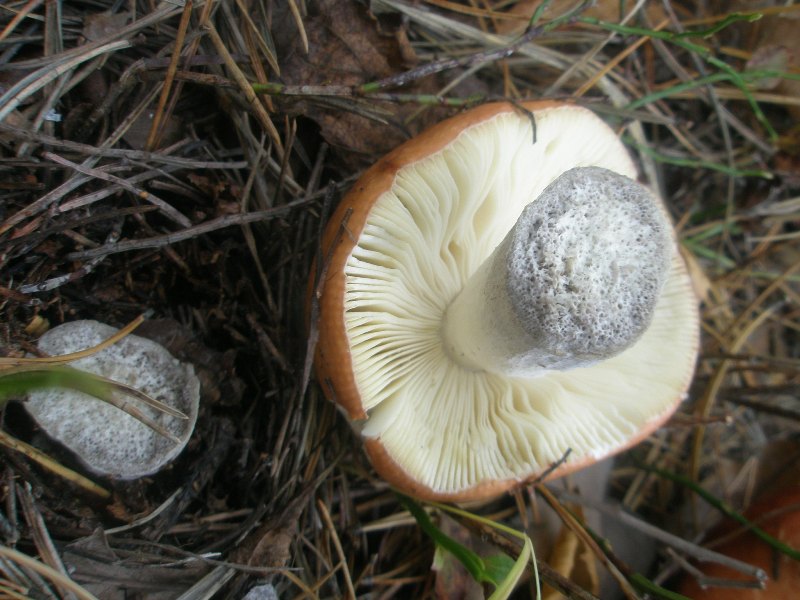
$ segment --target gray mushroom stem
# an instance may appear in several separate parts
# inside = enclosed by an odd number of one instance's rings
[[[599,167],[580,167],[564,172],[525,208],[515,226],[468,281],[446,310],[442,331],[444,346],[454,360],[468,370],[494,372],[516,377],[532,377],[553,369],[583,367],[615,356],[634,344],[648,327],[669,272],[674,248],[670,222],[660,203],[647,188],[626,177]]]

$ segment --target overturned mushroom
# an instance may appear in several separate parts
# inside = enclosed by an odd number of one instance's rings
[[[325,230],[316,365],[324,390],[343,409],[363,438],[375,469],[391,483],[409,493],[426,498],[467,499],[493,495],[544,473],[569,453],[568,459],[548,474],[560,476],[634,444],[662,424],[682,400],[692,376],[698,339],[696,301],[662,203],[634,180],[635,167],[616,135],[590,111],[570,105],[531,101],[521,110],[505,103],[482,106],[437,125],[390,153],[365,173],[342,202]]]
[[[179,418],[142,406],[137,408],[171,435],[172,439],[158,433],[132,416],[102,401],[77,391],[59,388],[47,388],[30,393],[25,404],[28,411],[48,435],[70,449],[88,469],[95,473],[123,479],[133,479],[154,473],[171,461],[183,450],[191,435],[197,418],[201,386],[192,366],[177,361],[165,348],[150,340],[134,335],[128,335],[116,343],[88,356],[71,362],[70,366],[128,385],[180,412],[189,418]],[[85,320],[66,323],[50,330],[39,339],[38,349],[51,356],[70,354],[96,346],[117,332],[115,328],[95,321]]]

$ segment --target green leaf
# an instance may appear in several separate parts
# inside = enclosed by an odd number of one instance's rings
[[[528,563],[533,561],[536,582],[537,596],[540,596],[540,588],[538,578],[538,572],[536,572],[535,563],[533,560],[534,552],[532,543],[529,537],[525,536],[525,540],[523,550],[504,578],[489,598],[489,600],[505,600],[510,596],[523,574]]]
[[[537,600],[541,599],[541,585],[532,541],[528,535],[503,524],[449,505],[436,502],[430,503],[443,511],[472,520],[517,538],[523,541],[523,550],[515,562],[514,567],[508,578],[498,588],[489,600],[503,600],[508,597],[523,573],[529,560],[532,567]]]
[[[458,559],[477,582],[491,584],[496,588],[488,600],[505,600],[509,598],[525,571],[528,564],[532,563],[538,598],[540,587],[533,545],[530,538],[526,535],[484,518],[450,506],[435,503],[436,507],[491,526],[524,540],[523,549],[516,561],[502,553],[483,558],[447,535],[435,526],[426,512],[411,498],[398,493],[401,502],[417,521],[420,527],[436,544],[438,548],[449,552]]]
[[[428,515],[418,503],[406,496],[398,494],[401,502],[416,520],[422,530],[440,547],[451,553],[460,561],[475,580],[481,583],[491,583],[496,586],[497,582],[492,579],[492,574],[488,571],[482,558],[474,552],[448,536],[435,526]]]
[[[499,582],[505,581],[513,570],[516,562],[510,557],[502,552],[498,554],[489,556],[484,558],[484,562],[487,573],[490,575],[492,581]]]
[[[158,411],[176,418],[187,419],[186,415],[180,411],[169,406],[128,385],[111,380],[95,374],[56,364],[26,364],[0,370],[0,407],[12,397],[19,397],[40,389],[59,388],[80,392],[107,403],[127,413],[157,433],[176,443],[181,443],[176,436],[125,398],[130,397]]]
[[[112,388],[108,383],[89,374],[69,367],[53,366],[44,366],[36,368],[13,368],[0,370],[0,402],[7,401],[10,397],[21,396],[37,390],[58,387],[79,391],[101,399],[110,396]]]
[[[769,534],[743,515],[735,510],[723,500],[718,498],[694,481],[682,475],[664,469],[643,465],[639,467],[669,480],[684,486],[699,496],[709,504],[733,520],[746,527],[750,532],[777,551],[795,560],[800,562],[800,550],[792,547]]]

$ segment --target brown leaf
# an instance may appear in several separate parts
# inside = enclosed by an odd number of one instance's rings
[[[101,13],[89,14],[84,19],[84,25],[82,33],[87,41],[96,41],[114,33],[127,24],[130,20],[130,13],[126,12],[113,13],[106,11]]]
[[[520,33],[525,30],[530,19],[541,4],[543,0],[521,0],[513,5],[508,14],[517,16],[519,19],[498,21],[497,31],[505,34]],[[585,16],[591,17],[610,22],[619,22],[625,15],[627,11],[619,11],[623,5],[629,11],[631,6],[621,3],[617,0],[598,0],[595,4],[582,13]],[[579,0],[555,0],[544,10],[543,19],[548,20],[564,14],[581,4]],[[663,19],[666,15],[658,3],[651,2],[646,4],[644,8],[651,20],[655,23]]]
[[[751,62],[755,62],[754,67],[784,70],[795,73],[800,66],[800,38],[797,34],[800,20],[795,12],[782,15],[764,17],[757,22],[759,33]],[[787,95],[795,99],[800,98],[800,81],[785,79],[779,79],[775,81],[768,81],[772,86],[768,88],[779,94]],[[790,105],[786,107],[794,118],[800,118],[800,106]]]
[[[244,539],[233,552],[231,558],[233,562],[245,564],[256,567],[271,568],[280,568],[287,565],[291,557],[291,544],[297,532],[299,519],[308,494],[303,494],[295,498],[283,513],[267,521],[248,535]]]
[[[435,574],[435,591],[436,597],[442,600],[478,600],[484,597],[482,586],[475,580],[463,565],[453,554],[437,547],[432,567]],[[467,529],[461,526],[448,517],[443,516],[439,525],[441,531],[464,546],[474,548],[474,538]]]
[[[768,576],[763,589],[743,589],[748,582],[753,583],[752,578],[727,566],[711,563],[699,565],[705,577],[723,581],[728,585],[702,587],[693,576],[685,575],[678,587],[678,592],[687,597],[705,600],[796,600],[800,577],[800,563],[788,556],[778,552],[754,534],[731,520],[727,520],[709,534],[714,550],[732,558],[762,568]],[[796,477],[788,487],[763,495],[745,511],[744,516],[757,524],[763,531],[796,550],[800,545],[800,491]]]
[[[154,115],[151,111],[143,111],[133,122],[122,138],[134,149],[144,149],[151,129]],[[160,147],[166,147],[178,141],[183,134],[183,124],[180,119],[172,115],[167,115],[161,123],[161,128]]]
[[[779,44],[767,44],[757,48],[750,58],[747,62],[747,70],[786,71],[790,55],[787,48]],[[765,90],[772,90],[779,86],[782,80],[778,77],[768,77],[757,80],[752,84],[756,89]]]
[[[306,55],[296,37],[280,52],[288,58],[281,65],[284,83],[291,85],[353,86],[381,79],[407,70],[416,59],[402,28],[389,29],[384,23],[371,18],[361,4],[351,1],[323,0],[308,7],[316,12],[303,19],[309,42],[309,51]],[[322,136],[333,146],[367,156],[383,154],[408,137],[400,125],[418,106],[370,103],[370,108],[377,107],[393,124],[382,123],[366,116],[364,104],[357,99],[337,98],[335,104],[308,98],[301,101],[293,101],[286,109],[311,118],[320,125]],[[404,87],[403,92],[414,92],[416,88]],[[276,26],[275,30],[292,28],[288,23],[286,27]]]

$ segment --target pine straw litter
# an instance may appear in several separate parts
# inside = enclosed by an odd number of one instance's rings
[[[316,329],[304,313],[308,277],[327,215],[363,169],[402,140],[467,106],[498,99],[568,98],[591,108],[616,127],[639,160],[643,177],[661,191],[674,218],[702,307],[702,352],[690,397],[666,427],[615,462],[606,498],[589,502],[566,483],[550,490],[531,486],[469,511],[532,536],[548,503],[578,538],[560,557],[537,547],[538,573],[549,587],[543,597],[592,598],[600,594],[597,579],[570,578],[559,559],[599,561],[595,571],[613,573],[611,589],[627,598],[659,597],[683,569],[702,579],[703,542],[721,512],[691,492],[694,484],[739,510],[782,479],[798,480],[800,398],[800,149],[798,67],[779,47],[797,43],[785,26],[800,16],[798,9],[767,2],[553,1],[537,13],[538,2],[344,1],[47,2],[9,0],[0,7],[0,341],[8,359],[35,353],[35,340],[52,325],[85,317],[121,326],[146,313],[137,333],[164,343],[176,357],[193,363],[203,382],[202,407],[194,437],[174,465],[153,477],[123,483],[85,474],[68,453],[45,438],[17,402],[2,411],[0,511],[0,596],[12,598],[241,598],[250,590],[253,598],[422,598],[484,593],[451,559],[440,555],[392,490],[374,476],[350,428],[323,397],[310,368]],[[580,526],[580,507],[617,515],[628,532],[645,535],[656,557],[641,580],[627,563]],[[441,530],[467,546],[519,556],[523,544],[485,524],[426,505]],[[516,594],[528,598],[535,593],[529,567]],[[757,584],[763,572],[727,561]]]

